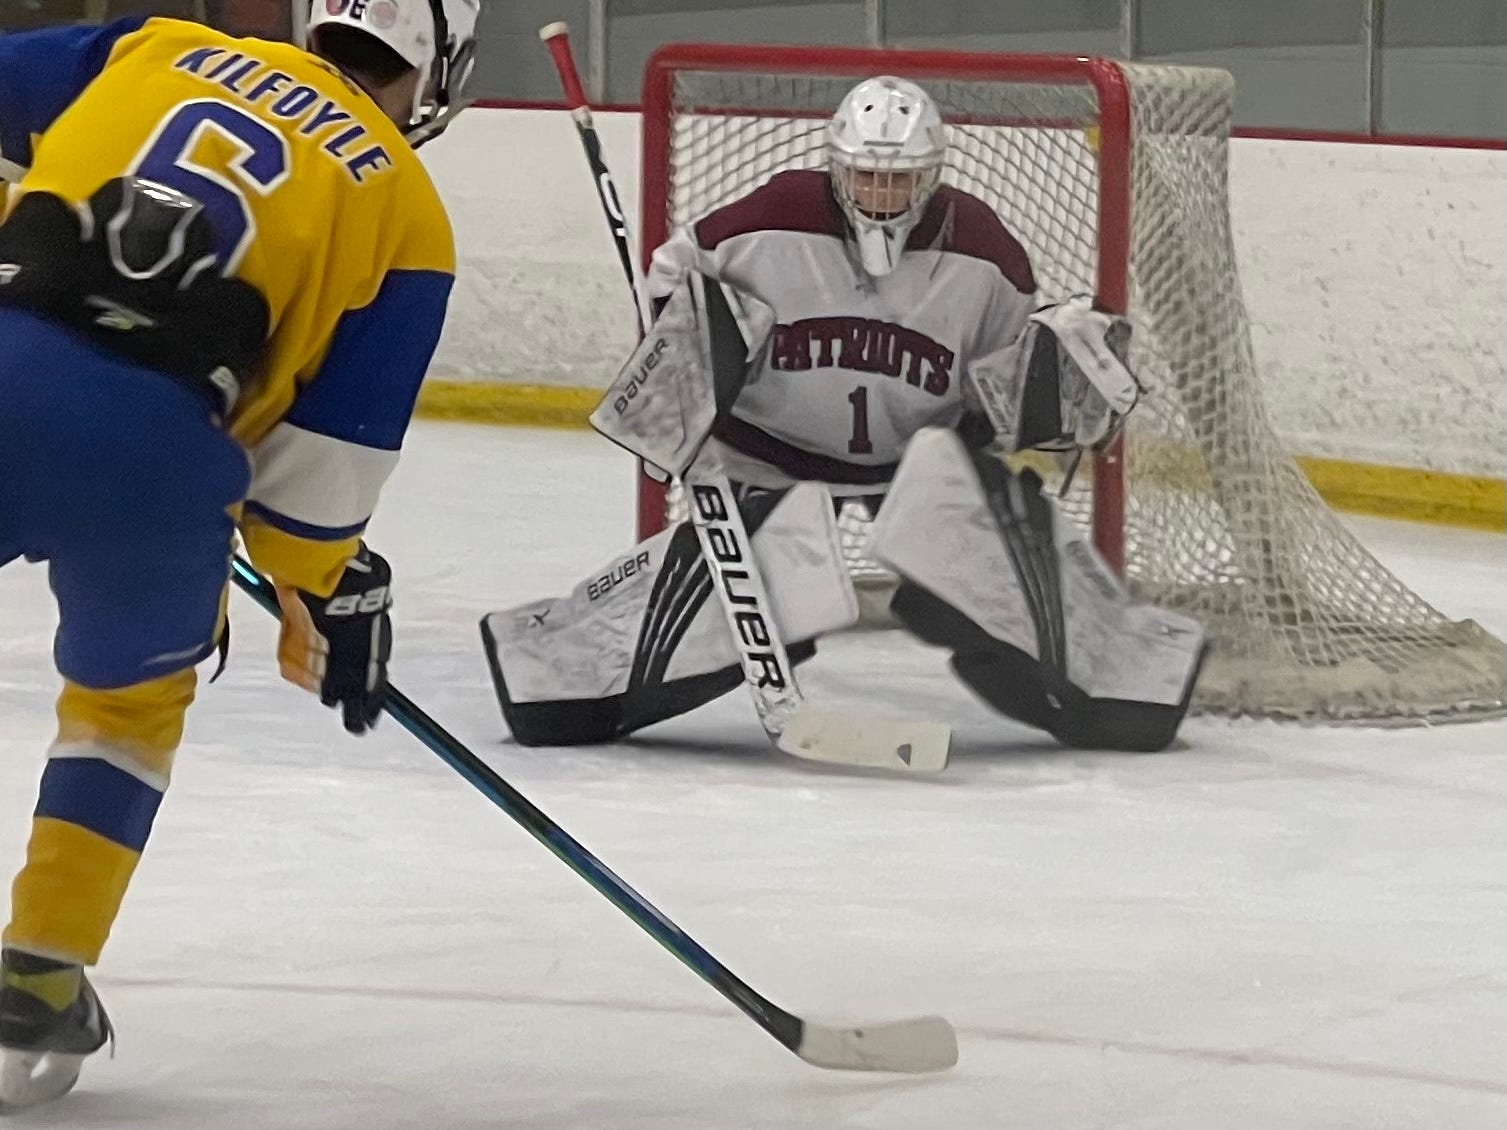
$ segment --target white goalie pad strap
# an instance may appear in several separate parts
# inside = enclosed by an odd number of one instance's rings
[[[1086,449],[1102,445],[1138,401],[1142,386],[1124,361],[1128,347],[1129,324],[1123,318],[1094,309],[1089,298],[1083,296],[1033,312],[1020,336],[1011,344],[974,362],[967,371],[973,393],[1007,450],[1017,450],[1031,424],[1021,418],[1029,382],[1056,379],[1061,440]],[[1041,333],[1049,334],[1057,347],[1045,355],[1048,368],[1056,372],[1042,371],[1037,346]]]
[[[956,608],[990,635],[1038,659],[1042,657],[1030,604],[968,452],[955,434],[947,429],[926,429],[911,441],[873,530],[870,550],[878,559]],[[1203,630],[1194,620],[1150,606],[1134,604],[1079,528],[1057,512],[1051,498],[1044,499],[1053,509],[1053,537],[1059,568],[1068,680],[1091,697],[1168,705],[1180,703],[1203,643]]]
[[[676,554],[671,545],[678,526],[665,530],[609,563],[564,597],[537,601],[487,617],[500,668],[515,703],[607,698],[627,691],[634,674],[667,646],[674,648],[663,667],[662,682],[703,674],[740,663],[739,653],[695,542],[680,539],[692,552]],[[781,632],[788,643],[804,640],[852,625],[858,614],[856,597],[846,569],[830,496],[817,484],[803,484],[789,491],[750,540]]]
[[[697,272],[689,272],[673,292],[663,310],[589,418],[594,428],[647,462],[677,476],[689,466],[711,430],[717,411],[727,409],[738,395],[749,366],[765,346],[775,319],[771,306]]]

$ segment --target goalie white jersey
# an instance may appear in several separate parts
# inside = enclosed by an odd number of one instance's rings
[[[836,494],[880,493],[886,488],[908,439],[926,426],[956,427],[965,411],[964,374],[968,365],[1016,340],[1038,302],[1028,254],[985,202],[947,185],[936,190],[893,273],[874,279],[855,264],[845,237],[845,222],[824,171],[782,172],[749,195],[678,231],[654,253],[648,284],[652,298],[668,297],[687,271],[695,268],[772,306],[777,323],[730,415],[719,422],[708,446],[716,449],[731,479],[774,488],[802,479],[826,482]]]

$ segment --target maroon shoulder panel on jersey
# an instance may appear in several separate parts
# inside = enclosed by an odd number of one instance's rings
[[[831,190],[829,175],[823,170],[787,170],[778,174],[746,196],[707,215],[693,225],[698,244],[704,250],[712,250],[728,238],[760,231],[789,231],[842,238],[846,223]],[[965,255],[993,263],[1010,283],[1024,295],[1036,292],[1036,283],[1027,252],[986,202],[949,185],[938,186],[924,214],[907,241],[907,250],[936,250]]]
[[[832,194],[828,174],[820,170],[789,170],[777,174],[764,184],[739,200],[714,211],[694,224],[698,245],[704,250],[711,250],[727,239],[758,231],[788,231],[842,237],[843,222],[839,208]]]
[[[994,210],[977,197],[948,185],[941,185],[934,193],[925,213],[907,241],[907,250],[931,249],[965,255],[995,264],[1007,280],[1023,294],[1033,294],[1037,288],[1028,254],[1018,240],[1010,233]]]

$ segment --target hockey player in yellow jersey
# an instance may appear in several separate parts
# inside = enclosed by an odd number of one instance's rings
[[[63,1094],[112,1029],[82,970],[98,960],[166,788],[200,663],[224,640],[229,555],[237,527],[252,561],[276,583],[285,615],[278,656],[282,673],[340,711],[346,730],[361,734],[377,721],[391,644],[389,566],[360,539],[399,448],[444,318],[455,263],[445,210],[412,147],[444,129],[470,65],[478,0],[316,0],[308,47],[230,37],[193,23],[145,18],[0,36],[0,175],[11,183],[0,228],[0,566],[21,556],[47,563],[60,614],[53,654],[64,683],[24,864],[14,883],[0,966],[0,1111]]]

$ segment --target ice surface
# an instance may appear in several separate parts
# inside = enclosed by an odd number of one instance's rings
[[[937,783],[826,772],[772,754],[742,694],[616,747],[565,751],[518,748],[505,740],[474,625],[484,611],[563,590],[631,538],[632,486],[623,457],[590,435],[418,425],[372,532],[398,578],[396,682],[743,977],[780,1004],[814,1018],[872,1020],[940,1011],[959,1025],[961,1064],[936,1078],[829,1075],[804,1065],[754,1027],[393,724],[352,741],[329,712],[275,678],[270,621],[237,596],[233,665],[196,705],[171,792],[97,979],[121,1033],[117,1058],[91,1063],[76,1094],[13,1125],[130,1128],[653,1128],[894,1127],[1161,1130],[1500,1127],[1507,1121],[1506,723],[1398,731],[1328,730],[1194,720],[1179,748],[1155,757],[1068,752],[991,716],[954,687],[937,655],[888,633],[838,640],[807,671],[807,693],[824,705],[948,717],[958,725],[953,765]],[[50,727],[52,610],[42,569],[16,564],[0,577],[0,862],[17,865]],[[1507,632],[1502,537],[1358,521],[1368,545],[1445,610]]]

